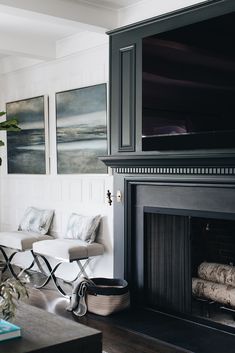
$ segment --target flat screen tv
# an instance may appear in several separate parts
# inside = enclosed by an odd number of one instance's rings
[[[143,39],[143,52],[142,63],[143,67],[142,84],[142,147],[143,151],[164,150],[221,149],[231,149],[235,147],[235,13],[229,14],[148,37]]]

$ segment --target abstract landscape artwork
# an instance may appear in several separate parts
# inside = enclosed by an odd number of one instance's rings
[[[48,165],[46,155],[45,129],[47,117],[45,113],[45,96],[40,96],[38,97],[7,103],[6,107],[7,119],[14,117],[17,117],[21,131],[19,132],[7,132],[7,139],[8,169],[8,173],[21,174],[46,174],[48,171]]]
[[[103,173],[107,173],[107,167],[100,161],[98,157],[107,154],[107,113],[106,84],[100,84],[96,85],[57,93],[56,98],[57,130],[57,168],[58,174]]]

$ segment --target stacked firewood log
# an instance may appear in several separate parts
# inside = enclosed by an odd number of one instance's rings
[[[192,292],[195,297],[203,298],[217,302],[222,304],[228,306],[235,308],[235,266],[233,266],[216,263],[203,262],[199,265],[198,270],[198,278],[192,278]]]

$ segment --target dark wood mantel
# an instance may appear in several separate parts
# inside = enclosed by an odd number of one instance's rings
[[[211,153],[182,154],[164,153],[156,155],[150,154],[137,155],[135,154],[129,154],[104,156],[100,158],[107,166],[112,168],[117,174],[153,174],[157,175],[161,174],[172,175],[185,175],[222,176],[231,177],[235,175],[235,153],[221,152],[220,153],[210,152]]]
[[[167,153],[151,154],[125,154],[109,155],[100,157],[101,160],[108,166],[112,168],[125,167],[140,167],[163,166],[218,166],[235,166],[235,151],[207,151],[205,152],[177,153],[171,152]]]

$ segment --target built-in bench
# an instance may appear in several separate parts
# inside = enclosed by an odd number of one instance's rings
[[[49,272],[45,281],[40,285],[36,288],[43,288],[51,279],[55,285],[58,290],[62,295],[67,296],[65,292],[58,283],[55,273],[58,268],[61,264],[66,263],[76,262],[78,266],[79,271],[77,275],[72,282],[76,281],[80,276],[88,277],[86,272],[86,268],[89,263],[93,257],[101,255],[104,253],[104,246],[101,244],[93,242],[94,243],[88,243],[84,241],[76,239],[55,239],[51,240],[44,240],[33,244],[33,252],[35,257],[38,258],[38,257],[43,259],[46,265]],[[49,261],[48,261],[47,257],[60,261],[52,268]],[[80,262],[85,259],[84,263]]]

